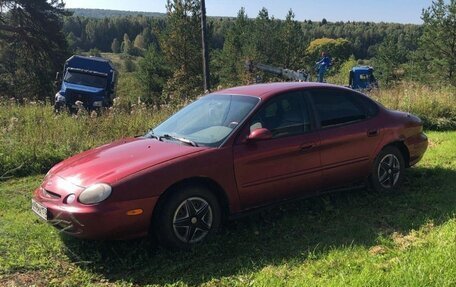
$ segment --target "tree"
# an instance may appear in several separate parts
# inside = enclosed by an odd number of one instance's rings
[[[120,51],[120,44],[117,38],[114,38],[114,39],[111,45],[111,49],[113,53],[119,53]]]
[[[165,99],[163,94],[163,90],[171,72],[167,68],[163,56],[154,46],[150,46],[146,52],[143,59],[140,60],[138,64],[137,78],[141,86],[143,94],[142,100],[147,104],[153,105],[159,109],[164,102]]]
[[[304,39],[304,35],[301,28],[300,24],[294,19],[295,16],[291,8],[288,13],[281,29],[280,37],[280,41],[282,44],[282,53],[283,57],[282,64],[285,68],[297,70],[302,68],[306,45]]]
[[[146,48],[150,45],[155,43],[157,40],[155,36],[150,27],[146,27],[141,33],[144,40],[144,43]]]
[[[241,8],[238,13],[236,20],[227,32],[226,38],[224,44],[220,57],[220,62],[218,66],[223,83],[229,85],[237,85],[244,82],[245,74],[244,61],[247,60],[246,47],[248,45],[249,35],[249,20],[244,8]]]
[[[126,56],[124,60],[123,67],[124,67],[124,71],[128,73],[134,72],[136,69],[136,65],[133,61],[130,56]]]
[[[167,62],[173,70],[174,73],[167,83],[167,91],[179,99],[187,100],[203,92],[202,66],[201,53],[200,6],[198,0],[172,0],[168,1],[167,10],[168,20],[166,28],[161,38],[160,44]]]
[[[254,60],[264,63],[269,64],[276,65],[280,65],[280,59],[283,54],[280,48],[278,39],[279,33],[279,28],[278,21],[273,18],[269,17],[268,11],[266,8],[262,8],[259,12],[253,23],[253,28],[251,32],[252,41],[251,42],[253,50],[250,54]]]
[[[127,55],[131,55],[133,52],[133,46],[131,42],[127,33],[125,33],[123,37],[123,41],[121,45],[121,49],[122,53],[126,54]]]
[[[382,44],[378,47],[376,55],[374,59],[374,65],[378,72],[379,77],[387,86],[391,83],[400,79],[400,73],[399,72],[401,65],[407,61],[407,51],[398,46],[396,41],[393,36],[389,35]]]
[[[0,67],[0,86],[5,87],[2,93],[20,99],[27,98],[44,99],[53,94],[53,79],[56,71],[60,70],[68,54],[67,42],[62,31],[64,16],[69,14],[64,10],[64,5],[61,1],[53,0],[2,0],[0,4]]]
[[[144,42],[144,37],[140,34],[138,34],[135,39],[134,42],[134,47],[139,49],[144,50],[146,47],[145,40]]]
[[[311,42],[306,50],[308,64],[312,67],[316,61],[320,59],[322,51],[328,53],[331,57],[333,66],[332,70],[333,72],[338,70],[341,64],[345,62],[349,58],[352,53],[352,45],[348,40],[340,38],[339,39],[321,38],[315,40]]]
[[[76,50],[78,47],[79,43],[79,39],[77,38],[73,32],[71,32],[66,36],[66,40],[68,44],[69,49],[72,51]]]
[[[446,5],[444,0],[435,0],[430,7],[424,10],[422,14],[423,26],[423,34],[420,39],[419,44],[419,49],[417,53],[417,58],[418,64],[422,67],[421,74],[426,75],[432,74],[436,76],[436,81],[447,81],[456,87],[456,0],[451,0]]]

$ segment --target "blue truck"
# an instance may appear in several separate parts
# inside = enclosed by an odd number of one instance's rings
[[[117,78],[117,72],[112,62],[106,59],[98,57],[89,57],[74,55],[65,62],[64,68],[62,74],[57,74],[60,88],[55,97],[55,103],[54,107],[57,112],[66,106],[72,113],[83,107],[89,111],[112,106],[115,95],[115,91]]]
[[[349,75],[349,87],[356,90],[370,90],[374,88],[378,88],[378,82],[374,75],[374,70],[372,67],[368,66],[356,66],[351,69]]]

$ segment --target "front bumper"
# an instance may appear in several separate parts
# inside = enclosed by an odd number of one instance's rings
[[[91,239],[127,239],[141,237],[147,235],[150,227],[153,209],[159,197],[155,197],[118,202],[105,202],[95,205],[83,205],[79,203],[67,204],[60,198],[47,198],[42,193],[42,188],[38,188],[35,192],[33,199],[41,205],[47,208],[47,222],[57,228],[61,232],[78,238]],[[136,215],[127,215],[127,212],[136,209],[142,209],[143,213]]]

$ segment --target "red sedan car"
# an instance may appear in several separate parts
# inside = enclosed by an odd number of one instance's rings
[[[36,191],[32,200],[32,209],[41,217],[66,233],[80,238],[99,239],[124,239],[154,234],[164,244],[174,247],[185,248],[202,241],[216,231],[223,220],[243,212],[287,199],[307,197],[362,182],[369,182],[374,189],[381,192],[395,190],[400,186],[404,176],[404,169],[418,163],[428,146],[420,118],[407,113],[389,110],[362,94],[340,86],[312,83],[273,83],[232,88],[204,96],[184,108],[142,137],[120,140],[76,155],[54,166]]]

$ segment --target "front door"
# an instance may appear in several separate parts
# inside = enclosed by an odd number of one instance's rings
[[[301,196],[309,196],[316,193],[320,186],[321,170],[320,172],[319,135],[312,128],[307,104],[300,92],[294,92],[277,96],[264,104],[247,125],[234,147],[233,151],[235,172],[242,208],[246,209],[266,204],[273,201]],[[265,128],[271,131],[274,136],[270,139],[252,142],[244,139],[249,133],[258,128]]]

